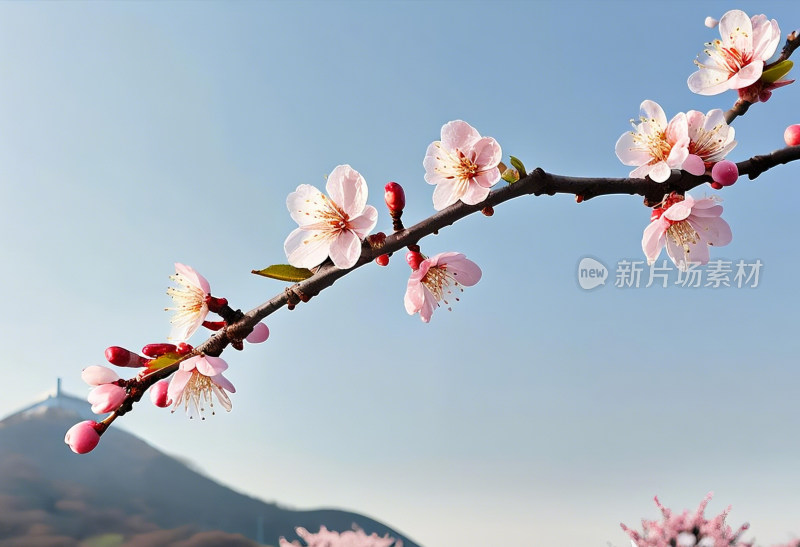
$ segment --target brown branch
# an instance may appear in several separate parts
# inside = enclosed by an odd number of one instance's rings
[[[485,201],[475,205],[469,205],[459,202],[410,227],[398,231],[386,237],[382,245],[374,247],[363,241],[361,256],[355,266],[347,270],[338,269],[329,260],[319,267],[313,276],[286,289],[266,302],[244,314],[237,310],[227,309],[229,319],[237,318],[192,351],[175,362],[140,379],[120,408],[101,422],[106,428],[118,417],[131,410],[134,403],[138,402],[149,387],[176,371],[180,362],[192,356],[203,353],[213,356],[220,356],[229,344],[237,346],[261,320],[287,305],[292,308],[301,302],[305,302],[356,269],[373,261],[377,256],[398,251],[405,247],[414,246],[422,239],[468,216],[513,199],[527,195],[539,196],[543,195],[568,194],[579,196],[581,201],[604,195],[643,195],[645,205],[653,206],[661,202],[664,196],[672,192],[683,193],[711,180],[710,175],[695,176],[683,171],[674,170],[668,180],[658,184],[649,179],[572,177],[551,174],[537,168],[514,184],[509,184],[491,192]],[[778,165],[800,160],[800,145],[777,150],[769,154],[756,156],[737,164],[740,175],[754,179],[762,173]]]
[[[660,202],[667,193],[674,192],[683,193],[711,180],[709,175],[695,176],[683,171],[675,170],[667,181],[659,184],[648,179],[616,178],[589,178],[554,175],[538,168],[517,182],[492,191],[484,202],[474,205],[469,205],[459,202],[410,227],[386,237],[385,243],[377,250],[364,243],[361,256],[354,267],[348,270],[340,270],[328,262],[322,265],[314,276],[293,286],[289,292],[285,291],[246,313],[242,319],[214,335],[196,349],[211,355],[219,355],[229,342],[229,332],[237,332],[237,336],[249,331],[260,321],[287,304],[290,292],[298,292],[305,295],[315,296],[352,271],[372,261],[381,254],[396,252],[472,214],[524,195],[554,195],[558,193],[581,196],[583,201],[602,195],[642,195],[646,205],[652,206]],[[770,168],[793,161],[800,160],[800,145],[782,149],[738,163],[739,173],[753,179]]]

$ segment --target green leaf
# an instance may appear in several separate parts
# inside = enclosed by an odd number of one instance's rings
[[[787,59],[776,64],[768,69],[763,71],[761,80],[769,83],[773,83],[779,80],[787,74],[793,66],[793,62]]]
[[[514,156],[510,156],[510,162],[514,168],[518,170],[521,177],[528,176],[526,171],[523,163],[519,159]]]
[[[262,270],[252,270],[251,273],[275,279],[282,281],[299,282],[309,278],[313,276],[313,272],[304,268],[297,268],[290,265],[280,264],[276,265],[272,265]]]
[[[169,352],[152,360],[147,364],[147,370],[155,370],[162,369],[172,364],[179,359],[180,359],[181,355],[173,352]]]

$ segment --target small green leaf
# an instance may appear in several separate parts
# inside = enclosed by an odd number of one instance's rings
[[[787,59],[776,64],[768,69],[763,71],[761,80],[769,83],[773,83],[779,80],[787,74],[793,66],[793,62]]]
[[[252,270],[251,273],[275,279],[282,281],[299,282],[309,278],[313,276],[313,272],[304,268],[297,268],[291,265],[280,264],[276,265],[272,265],[262,270]]]
[[[168,352],[163,355],[156,358],[150,361],[147,365],[148,370],[155,370],[162,369],[172,364],[182,356],[173,352]]]
[[[510,162],[514,168],[518,170],[521,177],[528,176],[526,171],[523,163],[519,159],[514,156],[510,156]]]

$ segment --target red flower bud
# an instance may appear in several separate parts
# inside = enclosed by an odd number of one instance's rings
[[[148,362],[147,359],[124,348],[116,346],[112,346],[105,350],[105,356],[108,362],[119,367],[127,367],[136,368],[146,366]]]
[[[414,270],[419,269],[420,265],[424,258],[419,252],[413,251],[409,251],[406,255],[406,260],[410,267]]]
[[[385,185],[385,202],[389,211],[398,213],[402,212],[405,206],[405,196],[404,191],[401,185],[395,182],[390,182]]]
[[[155,383],[150,389],[150,398],[154,405],[161,408],[167,407],[172,404],[172,400],[168,396],[169,381],[163,380]]]
[[[389,255],[387,254],[382,254],[375,259],[375,262],[380,266],[387,266],[389,263]]]
[[[167,353],[174,352],[178,349],[175,345],[166,343],[155,343],[153,344],[148,344],[142,348],[142,353],[147,356],[152,358],[156,358],[161,356]]]
[[[183,342],[178,345],[177,349],[177,353],[182,356],[187,354],[193,351],[193,347],[189,344]]]

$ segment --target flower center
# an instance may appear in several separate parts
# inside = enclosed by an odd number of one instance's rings
[[[683,248],[684,252],[688,253],[690,245],[698,243],[699,239],[699,236],[690,223],[684,220],[682,221],[670,221],[667,219],[670,225],[666,232],[668,236],[670,236],[677,245]]]
[[[175,307],[165,309],[176,311],[176,316],[189,316],[199,314],[205,309],[206,303],[206,295],[201,288],[193,284],[185,277],[180,274],[176,274],[168,277],[183,287],[180,288],[172,287],[167,288],[167,294],[172,298],[176,305]]]
[[[463,292],[463,288],[451,273],[447,271],[447,265],[442,265],[429,268],[426,274],[420,282],[430,290],[437,302],[441,301],[448,305],[448,310],[451,311],[449,299],[455,289],[459,292]],[[458,295],[453,297],[455,301],[459,301]]]
[[[719,133],[723,125],[721,123],[709,130],[698,128],[696,134],[691,140],[689,146],[689,153],[699,156],[703,160],[706,167],[724,158],[724,154],[722,154],[724,147],[724,140]]]
[[[215,395],[224,408],[229,410],[232,406],[229,398],[223,389],[212,381],[210,377],[202,374],[194,370],[191,377],[185,387],[175,402],[174,407],[184,406],[191,420],[197,413],[201,418],[201,420],[205,420],[204,412],[206,403],[211,410],[211,415],[215,414],[214,410],[213,397]]]
[[[734,75],[753,60],[753,51],[740,51],[734,47],[724,47],[721,40],[718,39],[713,42],[705,44],[713,48],[713,50],[709,49],[703,51],[716,62],[717,67],[709,67],[700,63],[699,61],[694,61],[700,68],[720,68],[728,71],[728,79]],[[739,32],[746,37],[747,33]],[[733,35],[731,35],[731,41],[733,41]]]
[[[460,162],[458,169],[461,179],[469,179],[475,176],[479,171],[478,165],[465,155],[459,150],[457,150]]]

